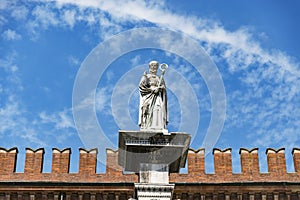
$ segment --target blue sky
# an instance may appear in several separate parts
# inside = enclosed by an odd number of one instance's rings
[[[285,148],[289,171],[293,171],[291,152],[292,148],[300,146],[300,57],[300,38],[299,14],[300,2],[295,0],[287,1],[240,1],[236,0],[224,1],[172,1],[168,0],[159,2],[138,0],[134,1],[59,0],[53,1],[31,0],[26,1],[8,0],[0,0],[0,146],[6,148],[18,147],[20,153],[18,160],[18,171],[22,171],[25,148],[46,148],[44,172],[51,171],[51,151],[53,147],[62,149],[72,147],[71,171],[77,172],[78,148],[117,148],[118,129],[137,129],[138,96],[137,85],[142,74],[147,68],[147,63],[153,59],[168,63],[170,67],[165,75],[169,98],[170,122],[168,129],[172,131],[188,131],[193,137],[191,147],[195,149],[207,146],[207,171],[212,172],[213,159],[209,149],[216,147],[222,149],[232,147],[234,171],[239,172],[239,148],[244,147],[250,149],[258,147],[262,171],[266,171],[266,148]],[[139,35],[142,30],[155,31],[147,37],[154,39],[153,48],[149,48]],[[75,114],[80,106],[85,106],[94,112],[86,115]],[[91,85],[91,93],[85,89],[93,79],[97,85]],[[191,60],[203,58],[198,66]],[[172,40],[166,36],[169,31],[176,38]],[[124,49],[138,45],[129,52]],[[211,138],[210,142],[205,143],[205,138]],[[109,55],[115,55],[109,63]],[[88,120],[96,119],[95,125]],[[87,72],[87,79],[81,79]],[[87,98],[76,100],[78,96]],[[103,170],[99,163],[99,171]]]

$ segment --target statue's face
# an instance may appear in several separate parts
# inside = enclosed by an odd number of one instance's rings
[[[157,72],[158,67],[158,63],[154,63],[150,65],[149,68],[149,72],[152,74],[156,74]]]

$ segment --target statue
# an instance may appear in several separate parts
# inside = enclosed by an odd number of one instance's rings
[[[139,119],[139,125],[141,130],[161,130],[166,133],[166,127],[168,123],[167,102],[167,95],[165,83],[163,77],[165,71],[169,66],[166,64],[161,64],[160,67],[158,61],[151,61],[149,64],[149,75],[145,72],[140,81],[139,86],[140,96]],[[157,73],[158,67],[161,71],[161,76],[158,76]]]

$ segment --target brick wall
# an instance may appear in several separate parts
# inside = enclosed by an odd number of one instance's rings
[[[296,148],[294,148],[292,152],[294,163],[295,172],[299,174],[300,172],[300,149]]]
[[[3,148],[0,148],[0,178],[1,180],[1,176],[12,174],[15,172],[16,167],[16,163],[17,155],[18,151],[17,148],[14,148],[7,150]]]
[[[42,148],[35,150],[29,149],[31,148],[26,148],[26,155],[25,166],[24,173],[29,174],[27,175],[32,174],[34,177],[34,174],[40,173],[42,172],[43,160],[44,153],[44,149]]]
[[[52,151],[52,173],[55,174],[64,174],[69,173],[70,163],[70,159],[71,149],[69,148],[62,150],[62,151],[56,148],[53,148]]]
[[[248,176],[250,179],[252,176],[256,176],[258,175],[260,171],[259,169],[258,152],[258,148],[255,148],[249,151],[249,150],[242,148],[239,153],[241,156],[241,168],[242,174]]]
[[[15,173],[18,152],[17,148],[8,149],[0,148],[0,182],[22,182],[33,181],[41,182],[45,181],[49,182],[64,182],[77,183],[88,182],[95,183],[99,182],[106,183],[131,183],[138,182],[138,176],[135,174],[123,174],[122,169],[118,164],[118,152],[107,148],[106,161],[106,173],[96,173],[96,167],[97,149],[86,150],[86,149],[79,149],[79,169],[78,173],[69,173],[70,159],[71,149],[60,150],[55,148],[52,149],[52,171],[49,173],[43,173],[42,170],[44,154],[44,149],[33,150],[29,148],[26,149],[26,155],[24,173]],[[300,149],[295,148],[292,152],[295,168],[295,173],[287,173],[286,168],[285,149],[279,149],[277,150],[269,148],[266,150],[266,154],[268,165],[268,173],[261,173],[259,169],[259,160],[257,148],[251,150],[240,148],[241,169],[241,173],[232,173],[232,164],[231,149],[222,150],[218,149],[213,149],[215,173],[211,174],[205,173],[205,149],[196,150],[188,149],[188,174],[170,174],[170,182],[183,183],[222,183],[251,182],[300,182]]]

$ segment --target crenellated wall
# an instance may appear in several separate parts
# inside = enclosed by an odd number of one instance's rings
[[[67,148],[63,150],[60,150],[56,148],[53,148],[52,151],[52,173],[55,174],[64,174],[69,173],[70,161],[71,148]]]
[[[15,172],[16,168],[16,162],[18,150],[17,148],[12,148],[8,150],[4,149],[5,148],[0,148],[0,177],[3,175],[11,174]]]
[[[294,148],[292,152],[294,163],[294,168],[296,173],[300,174],[300,149],[298,148]]]
[[[61,150],[54,148],[52,150],[52,169],[51,173],[43,173],[44,148],[33,150],[26,147],[26,155],[24,173],[20,173],[16,172],[16,161],[18,153],[18,148],[7,149],[0,148],[0,182],[22,182],[33,181],[42,182],[61,182],[80,183],[84,182],[123,183],[127,182],[131,183],[138,182],[138,176],[135,174],[123,174],[122,169],[118,164],[118,152],[107,148],[106,157],[106,173],[97,173],[96,168],[98,151],[95,149],[88,150],[81,148],[79,150],[79,168],[78,173],[69,173],[71,148]],[[241,173],[232,173],[232,161],[231,148],[223,150],[217,149],[213,149],[215,174],[205,174],[205,149],[194,150],[189,148],[188,155],[188,174],[170,174],[170,182],[181,183],[222,183],[251,182],[300,182],[300,149],[294,148],[292,152],[294,163],[295,173],[288,173],[286,169],[285,148],[276,150],[269,148],[266,150],[266,154],[268,166],[268,173],[261,173],[259,169],[259,164],[258,147],[251,150],[242,148],[239,152],[241,161]]]

